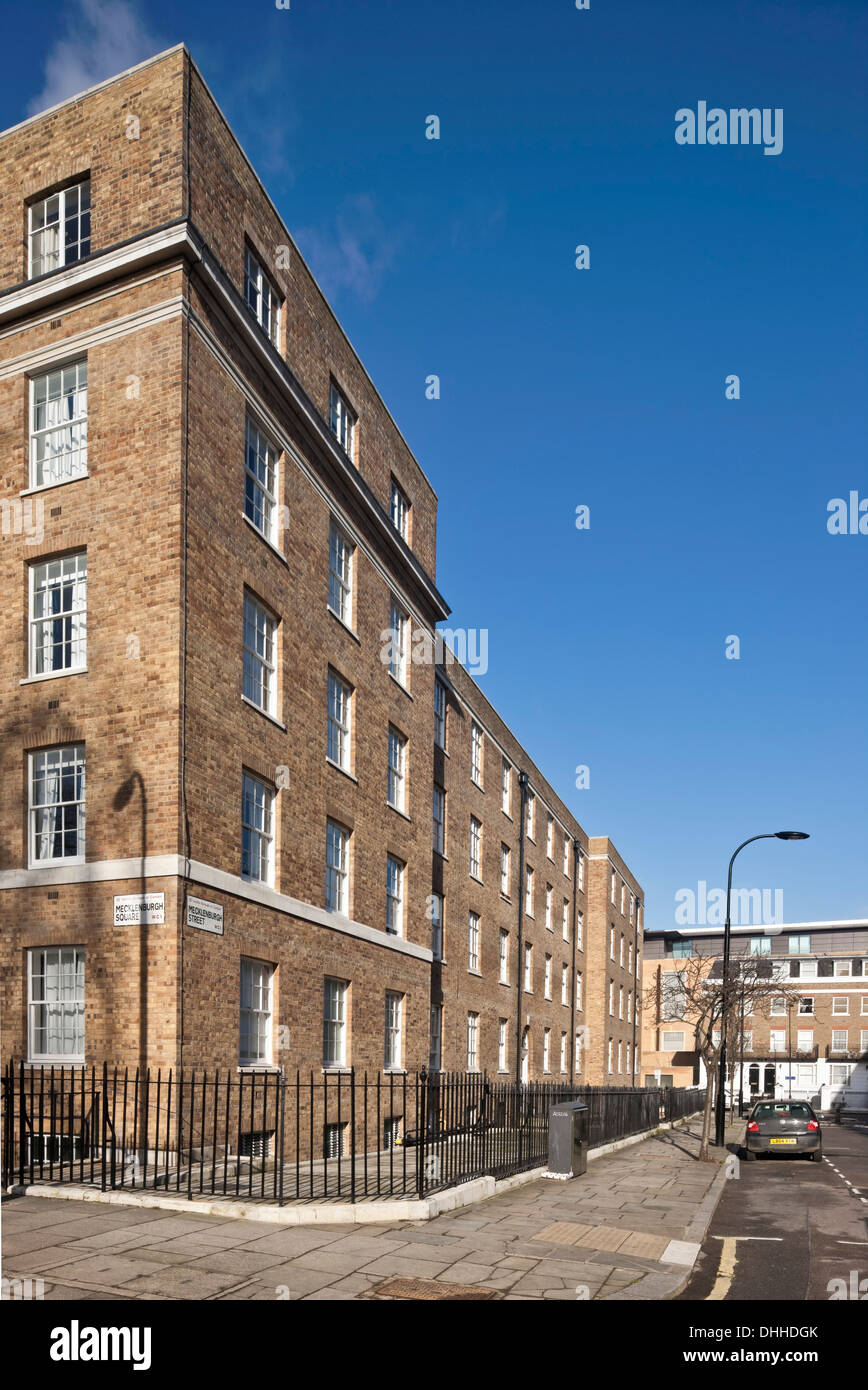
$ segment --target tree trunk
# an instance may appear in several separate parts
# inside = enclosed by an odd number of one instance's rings
[[[713,1073],[707,1061],[706,1063],[706,1094],[703,1114],[702,1129],[699,1156],[700,1161],[709,1159],[709,1144],[712,1120],[714,1090],[713,1081]]]

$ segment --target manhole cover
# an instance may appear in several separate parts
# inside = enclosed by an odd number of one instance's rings
[[[497,1296],[497,1290],[477,1285],[465,1286],[420,1278],[395,1278],[371,1289],[369,1294],[374,1297],[384,1297],[398,1299],[425,1300],[487,1300]]]

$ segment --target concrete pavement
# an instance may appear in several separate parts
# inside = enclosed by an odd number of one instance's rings
[[[31,1196],[6,1199],[3,1205],[3,1273],[6,1278],[42,1278],[47,1299],[318,1300],[476,1298],[535,1300],[665,1299],[684,1288],[726,1179],[727,1166],[719,1152],[712,1163],[697,1162],[699,1121],[695,1120],[594,1160],[585,1175],[567,1182],[538,1179],[474,1205],[440,1215],[425,1223],[368,1224],[358,1229],[325,1223],[270,1229],[261,1222]]]

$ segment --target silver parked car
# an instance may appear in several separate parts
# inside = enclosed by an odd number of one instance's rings
[[[785,1157],[805,1156],[818,1163],[822,1157],[822,1140],[819,1119],[810,1104],[805,1101],[785,1100],[763,1100],[755,1104],[748,1117],[741,1155],[749,1161],[756,1156],[778,1155]]]

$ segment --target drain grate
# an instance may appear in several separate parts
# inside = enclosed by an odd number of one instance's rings
[[[369,1290],[369,1297],[431,1301],[450,1300],[488,1300],[498,1296],[497,1290],[478,1285],[466,1286],[421,1278],[394,1278]]]

